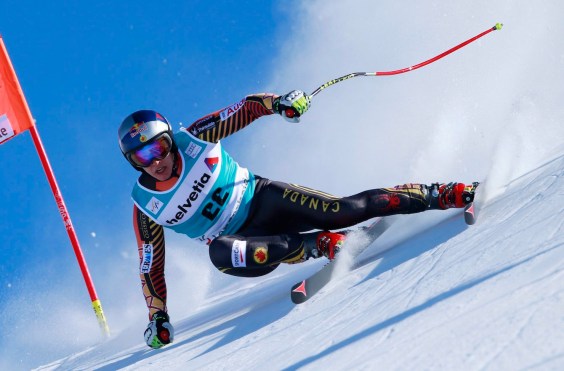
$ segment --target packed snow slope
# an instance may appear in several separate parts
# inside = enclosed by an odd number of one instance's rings
[[[158,351],[150,351],[142,342],[136,328],[118,335],[105,343],[46,366],[41,369],[206,369],[210,370],[319,369],[341,370],[352,369],[486,369],[497,370],[520,369],[562,369],[564,362],[564,162],[564,150],[553,158],[506,184],[498,196],[488,199],[488,184],[484,184],[479,222],[471,227],[465,226],[459,211],[450,213],[448,218],[401,242],[382,236],[359,260],[363,265],[349,272],[343,272],[322,292],[303,305],[295,306],[289,301],[289,288],[299,277],[293,272],[257,280],[241,281],[212,297],[194,313],[176,322],[175,343]],[[409,216],[397,221],[387,235],[392,236],[418,222],[423,216]]]

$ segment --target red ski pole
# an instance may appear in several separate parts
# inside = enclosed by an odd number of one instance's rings
[[[477,35],[438,55],[430,59],[413,66],[391,71],[373,72],[356,72],[331,80],[317,88],[309,97],[312,98],[320,92],[328,87],[345,80],[359,76],[386,76],[399,74],[412,71],[432,63],[450,54],[472,42],[488,34],[493,31],[502,29],[503,24],[497,23],[496,25]]]

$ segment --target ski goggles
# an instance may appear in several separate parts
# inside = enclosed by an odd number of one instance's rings
[[[161,160],[168,156],[172,148],[172,142],[169,136],[165,134],[163,134],[142,147],[126,154],[128,161],[134,165],[140,167],[148,167],[156,160]]]

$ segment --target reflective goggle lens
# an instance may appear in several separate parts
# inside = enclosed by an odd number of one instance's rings
[[[134,164],[141,167],[148,167],[153,161],[158,160],[162,160],[170,153],[171,149],[171,143],[168,138],[163,136],[134,151],[128,156],[130,161]]]

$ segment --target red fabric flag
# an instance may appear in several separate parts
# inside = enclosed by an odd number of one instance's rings
[[[22,132],[29,129],[33,124],[33,119],[22,90],[4,44],[2,37],[0,35],[0,144],[1,144]]]

